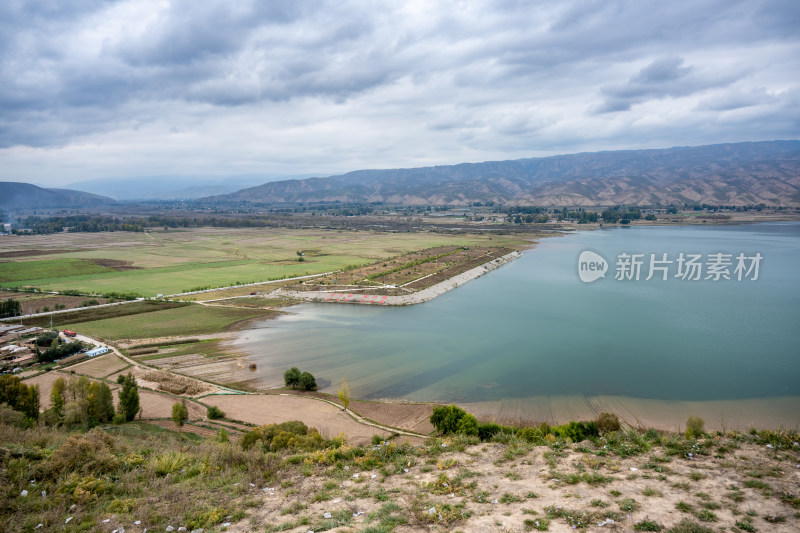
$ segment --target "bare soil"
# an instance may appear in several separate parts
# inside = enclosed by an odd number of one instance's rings
[[[229,418],[259,425],[284,422],[294,420],[301,420],[309,426],[317,429],[323,437],[332,438],[344,434],[350,444],[368,444],[374,435],[379,435],[383,438],[389,437],[391,433],[358,423],[340,409],[334,406],[318,400],[294,395],[216,395],[203,398],[203,403],[216,406],[223,410]]]

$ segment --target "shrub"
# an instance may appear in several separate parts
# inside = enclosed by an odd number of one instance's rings
[[[481,441],[487,441],[491,440],[494,435],[502,431],[503,427],[495,423],[488,423],[484,424],[478,424],[478,435]]]
[[[227,415],[221,409],[215,406],[210,406],[207,410],[207,416],[209,419],[216,420],[224,418]]]
[[[58,448],[54,451],[49,461],[43,465],[41,474],[54,477],[67,472],[89,475],[107,474],[117,466],[117,460],[112,452],[114,448],[114,439],[98,428],[82,435],[72,435]]]
[[[600,413],[595,421],[595,424],[599,432],[602,434],[614,431],[618,431],[621,429],[621,425],[618,416],[611,413],[603,412]]]
[[[477,419],[472,415],[460,408],[454,405],[440,406],[434,408],[430,420],[439,433],[446,434],[463,433],[469,435],[479,435]]]
[[[314,428],[309,428],[301,421],[289,421],[279,424],[271,424],[259,427],[246,433],[241,441],[241,445],[244,450],[248,450],[260,442],[264,451],[276,451],[285,449],[311,451],[323,448],[327,443]]]
[[[702,418],[692,415],[687,420],[685,436],[688,439],[696,439],[702,437],[704,434],[704,421]]]
[[[0,405],[0,423],[23,429],[26,426],[24,413],[15,410],[5,405]]]
[[[578,422],[572,421],[563,426],[557,426],[552,428],[552,432],[554,436],[570,439],[573,442],[580,442],[589,438],[599,436],[599,432],[597,427],[594,422]]]
[[[137,385],[135,379],[130,372],[122,379],[122,389],[119,394],[118,413],[122,414],[126,421],[132,421],[135,417],[139,410],[140,405]]]

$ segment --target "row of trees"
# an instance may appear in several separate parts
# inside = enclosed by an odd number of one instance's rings
[[[13,317],[22,315],[22,307],[19,301],[12,299],[7,299],[0,302],[0,318]]]
[[[66,380],[62,377],[54,382],[50,395],[51,408],[45,414],[48,424],[69,426],[80,425],[87,429],[99,424],[113,422],[117,424],[133,420],[140,411],[138,388],[135,378],[130,373],[117,379],[122,386],[116,411],[113,402],[113,395],[109,386],[104,383],[90,380],[84,376],[78,377],[74,376]]]
[[[317,388],[316,380],[312,374],[308,372],[301,372],[297,367],[292,367],[284,373],[285,386],[291,386],[293,390],[298,387],[302,390],[311,391]]]

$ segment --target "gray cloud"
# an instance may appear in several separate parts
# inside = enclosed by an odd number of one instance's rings
[[[59,162],[78,173],[97,175],[145,174],[165,167],[188,168],[201,163],[187,155],[203,151],[202,165],[225,175],[234,160],[243,172],[306,173],[320,167],[344,171],[365,166],[398,166],[520,157],[570,151],[686,144],[685,124],[703,124],[698,143],[798,136],[797,120],[782,119],[771,131],[767,117],[774,118],[798,90],[800,6],[794,1],[701,0],[664,3],[605,0],[401,3],[299,1],[194,2],[177,0],[166,3],[138,0],[121,2],[0,2],[0,155],[1,179],[48,179]]]

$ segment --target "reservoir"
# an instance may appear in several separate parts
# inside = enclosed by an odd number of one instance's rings
[[[321,304],[304,304],[288,308],[291,314],[240,333],[234,344],[258,364],[257,380],[265,387],[283,386],[282,372],[293,365],[314,374],[323,392],[334,393],[345,376],[355,398],[450,402],[473,406],[477,412],[506,421],[575,418],[608,409],[649,421],[680,421],[690,411],[704,412],[712,424],[737,419],[742,424],[757,424],[761,418],[797,428],[800,388],[800,222],[749,225],[609,228],[544,239],[513,262],[425,303],[403,307]],[[579,256],[587,250],[607,262],[606,276],[587,283],[579,277]],[[699,266],[699,279],[686,266],[691,255]],[[638,277],[630,265],[640,262]]]

